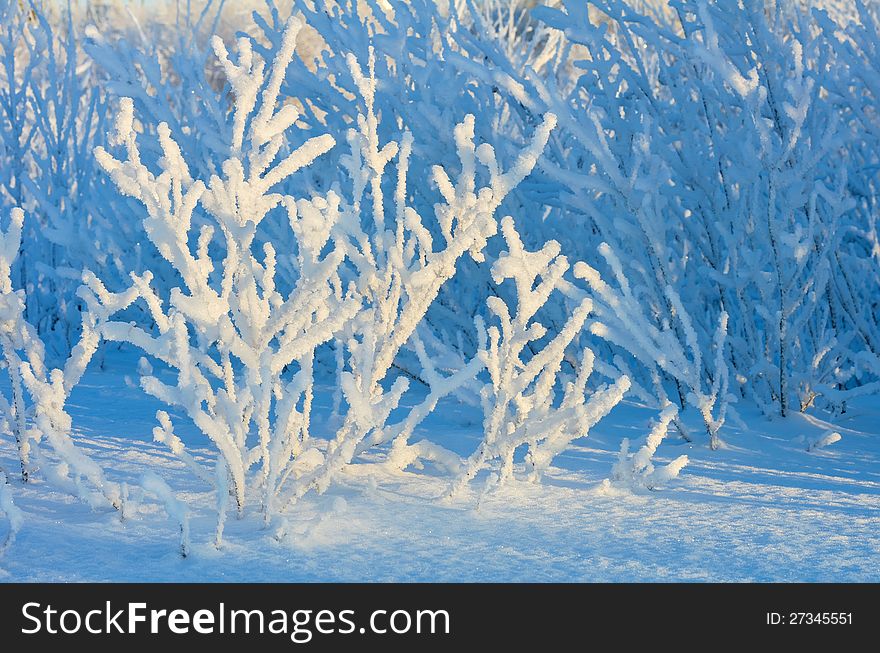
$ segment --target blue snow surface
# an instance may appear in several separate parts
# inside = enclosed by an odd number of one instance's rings
[[[771,421],[743,405],[738,407],[747,429],[728,423],[722,430],[725,447],[713,452],[702,441],[690,445],[672,434],[661,444],[655,459],[666,462],[686,452],[691,461],[677,480],[653,492],[604,485],[624,436],[638,443],[647,434],[654,412],[631,404],[619,406],[586,437],[562,454],[540,485],[520,478],[484,496],[486,472],[478,476],[467,491],[451,502],[441,500],[450,478],[426,464],[424,469],[393,473],[381,467],[382,452],[370,453],[338,477],[325,495],[308,494],[288,511],[283,536],[276,523],[266,527],[255,506],[242,519],[228,518],[223,547],[214,547],[213,489],[197,479],[161,444],[152,441],[156,410],[164,407],[137,387],[136,359],[122,352],[109,352],[102,366],[94,363],[69,400],[76,443],[102,464],[109,479],[134,483],[148,470],[163,477],[191,511],[192,553],[185,559],[178,555],[177,525],[152,498],[131,494],[137,513],[123,522],[116,511],[95,511],[71,496],[53,489],[38,469],[27,486],[14,478],[10,489],[25,521],[13,544],[0,559],[0,581],[880,581],[880,407],[876,398],[866,398],[837,417],[799,415]],[[440,406],[413,439],[428,438],[465,456],[478,446],[481,418],[478,408],[451,402]],[[215,450],[182,416],[170,410],[177,431],[195,457],[211,463]],[[328,438],[332,388],[316,392],[315,436]],[[6,433],[0,437],[0,465],[9,472],[17,467],[14,440]],[[823,449],[808,453],[805,444],[833,428],[843,439]],[[4,541],[9,524],[0,514],[0,542]],[[700,434],[694,414],[686,414],[695,434]]]

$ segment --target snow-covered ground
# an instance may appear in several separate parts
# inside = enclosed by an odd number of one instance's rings
[[[671,485],[650,493],[604,487],[622,437],[643,438],[655,412],[621,404],[594,432],[558,457],[541,485],[516,480],[480,500],[481,477],[452,502],[439,501],[450,479],[428,468],[401,473],[383,472],[368,464],[352,465],[323,497],[309,494],[290,511],[285,536],[279,536],[280,523],[264,528],[255,508],[242,520],[228,519],[223,549],[214,549],[211,488],[198,482],[163,445],[151,441],[158,405],[125,376],[135,365],[127,354],[109,354],[102,371],[95,364],[73,393],[69,406],[77,442],[107,469],[113,480],[137,479],[150,469],[164,478],[191,510],[192,552],[185,560],[177,554],[177,527],[153,499],[145,499],[124,523],[116,512],[95,512],[75,499],[52,489],[39,472],[26,487],[16,480],[10,489],[26,520],[12,547],[0,560],[0,581],[793,581],[880,581],[880,407],[873,398],[854,405],[832,425],[843,439],[823,449],[807,453],[805,444],[831,428],[816,418],[799,416],[773,422],[739,407],[750,428],[744,431],[729,423],[722,431],[725,447],[718,451],[667,437],[656,456],[662,462],[686,452],[691,462]],[[480,430],[477,410],[450,404],[441,407],[417,432],[466,456],[477,446]],[[214,451],[177,415],[178,432],[197,456],[212,457]],[[9,471],[17,467],[13,440],[0,439],[0,464]],[[313,432],[322,435],[332,393],[318,392],[319,415]],[[0,517],[0,540],[4,539],[8,523]]]

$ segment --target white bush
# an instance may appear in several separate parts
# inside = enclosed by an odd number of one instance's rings
[[[76,446],[71,436],[72,421],[65,409],[65,404],[73,388],[80,380],[99,343],[97,314],[85,313],[78,341],[62,368],[48,369],[44,362],[44,346],[35,330],[24,318],[25,309],[24,292],[12,290],[10,269],[18,253],[25,213],[19,209],[13,209],[9,228],[0,234],[0,343],[12,391],[12,400],[3,397],[0,406],[5,414],[5,421],[15,437],[23,481],[28,482],[32,458],[52,482],[96,507],[109,505],[118,510],[122,510],[122,497],[118,485],[107,480],[100,466]],[[54,462],[47,459],[39,447],[44,440],[57,458]]]
[[[339,187],[305,200],[270,190],[332,147],[334,138],[317,135],[286,154],[286,133],[301,117],[293,105],[279,103],[278,95],[301,25],[292,17],[269,70],[248,39],[239,39],[236,64],[218,39],[214,45],[234,95],[228,159],[222,165],[224,177],[214,176],[207,183],[194,178],[166,124],[158,128],[163,154],[157,176],[144,164],[134,128],[133,102],[123,99],[114,141],[125,148],[125,159],[117,159],[100,147],[95,155],[121,191],[141,201],[148,212],[144,230],[160,254],[175,267],[184,284],[162,299],[150,285],[151,274],[132,274],[133,287],[121,293],[110,293],[98,279],[88,277],[90,309],[114,314],[138,298],[146,303],[159,334],[122,322],[105,322],[100,331],[107,340],[132,343],[178,372],[176,388],[148,374],[141,379],[145,390],[168,404],[182,408],[220,451],[213,475],[189,457],[165,413],[158,415],[162,427],[155,432],[201,479],[215,478],[218,513],[217,543],[221,541],[227,498],[233,496],[238,514],[244,511],[249,486],[261,495],[262,512],[267,520],[312,489],[322,492],[363,447],[395,439],[394,458],[401,457],[410,433],[439,400],[477,373],[477,365],[445,378],[427,369],[433,381],[429,398],[398,425],[385,425],[407,387],[406,378],[398,377],[387,391],[381,385],[401,348],[409,341],[443,284],[455,274],[457,262],[465,253],[480,261],[486,240],[496,229],[492,214],[507,194],[531,171],[554,123],[550,116],[508,171],[501,170],[491,146],[475,147],[472,116],[454,129],[461,167],[455,182],[440,165],[432,172],[443,201],[433,208],[443,240],[439,247],[423,224],[423,218],[407,204],[407,168],[412,136],[380,145],[373,101],[376,83],[371,57],[367,75],[352,56],[347,60],[366,107],[347,136],[351,152],[342,163],[350,173],[351,196],[344,198]],[[331,340],[343,351],[339,382],[347,408],[344,421],[324,453],[312,452],[308,437],[316,348]],[[261,221],[277,206],[286,210],[298,255],[295,284],[285,296],[276,288],[276,255],[271,241],[264,244],[262,258],[254,255],[254,236]],[[196,239],[191,236],[195,213],[203,210],[220,229],[225,256],[216,272],[209,252],[214,232],[210,225],[202,226]],[[397,169],[392,205],[384,201],[385,168],[396,157]],[[477,187],[475,165],[478,160],[489,170],[488,184]],[[441,449],[423,446],[414,451],[436,459]],[[291,379],[284,375],[290,365],[297,370]],[[247,478],[253,466],[260,468],[253,480]],[[257,432],[256,444],[250,438],[252,426]]]
[[[159,254],[173,266],[183,283],[163,298],[151,287],[152,273],[132,274],[131,290],[112,294],[96,278],[89,279],[89,304],[115,313],[139,298],[147,305],[158,333],[115,320],[102,325],[102,334],[110,341],[130,342],[178,372],[176,387],[148,374],[141,379],[144,390],[168,404],[181,408],[219,450],[215,472],[199,471],[200,478],[215,478],[218,513],[217,542],[221,541],[228,499],[231,495],[240,515],[247,501],[248,471],[255,465],[260,468],[253,485],[267,520],[272,513],[279,489],[292,471],[297,457],[308,445],[308,414],[313,384],[311,370],[315,351],[357,313],[359,300],[353,289],[342,288],[338,271],[346,251],[338,242],[322,253],[330,238],[332,225],[316,223],[307,212],[299,211],[294,198],[271,191],[274,186],[328,150],[335,143],[330,135],[313,136],[297,148],[287,149],[286,133],[300,117],[294,106],[279,101],[278,89],[293,52],[300,23],[292,18],[283,43],[268,69],[247,38],[239,39],[237,63],[231,60],[219,38],[213,43],[234,94],[228,157],[222,166],[223,176],[214,175],[207,182],[194,178],[166,123],[158,128],[163,153],[156,176],[143,163],[134,128],[133,102],[124,99],[117,121],[115,142],[124,147],[125,159],[116,159],[101,147],[95,155],[121,191],[141,201],[148,212],[143,227]],[[253,245],[257,227],[271,210],[283,208],[296,239],[299,274],[296,285],[283,295],[276,285],[276,249],[267,242],[258,256]],[[158,414],[163,427],[159,437],[192,467],[197,466],[173,435],[168,414]],[[216,229],[223,241],[224,256],[217,271],[209,252]],[[191,235],[195,211],[205,211],[214,224],[202,224],[195,239]],[[292,364],[299,371],[290,379],[282,379],[282,372]],[[257,443],[248,440],[252,424],[257,430]]]
[[[565,351],[585,323],[592,308],[591,299],[583,299],[557,334],[527,355],[530,344],[544,339],[548,330],[533,318],[558,288],[569,265],[556,242],[548,242],[540,251],[530,252],[525,249],[511,217],[506,217],[502,224],[502,232],[508,247],[493,264],[492,273],[497,285],[510,278],[515,283],[516,303],[512,310],[500,297],[489,298],[489,309],[500,324],[489,326],[487,346],[478,354],[488,369],[490,381],[481,392],[484,417],[484,440],[466,463],[462,474],[452,489],[453,495],[490,461],[497,458],[501,463],[498,482],[502,483],[512,476],[515,450],[522,445],[528,444],[526,459],[533,479],[537,480],[554,459],[572,440],[587,436],[590,429],[622,399],[631,384],[626,376],[621,376],[611,385],[588,394],[586,386],[593,369],[594,353],[587,348],[582,352],[575,379],[563,383],[559,377]]]
[[[0,555],[2,555],[14,542],[16,536],[24,522],[24,517],[22,511],[14,504],[7,474],[2,470],[0,470],[0,511],[5,517],[8,523],[8,530],[3,542],[0,546]]]
[[[627,487],[641,487],[653,490],[676,478],[688,462],[688,455],[682,455],[662,467],[655,467],[653,457],[658,447],[666,435],[670,424],[677,412],[675,405],[669,405],[660,414],[648,435],[644,444],[633,454],[629,454],[629,439],[623,438],[617,461],[612,469],[612,482]]]

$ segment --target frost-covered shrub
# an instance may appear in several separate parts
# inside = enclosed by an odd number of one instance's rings
[[[92,278],[90,303],[116,312],[139,298],[150,311],[157,333],[121,322],[109,322],[101,327],[107,340],[130,342],[179,372],[176,386],[170,386],[149,374],[142,378],[143,389],[166,403],[182,408],[220,452],[213,473],[197,467],[200,477],[215,479],[219,516],[217,538],[220,542],[228,500],[231,495],[240,514],[245,508],[248,470],[256,464],[260,470],[255,484],[266,517],[272,513],[272,502],[307,440],[313,353],[357,311],[357,298],[340,284],[337,272],[345,251],[334,243],[326,253],[331,225],[316,224],[298,212],[293,197],[271,192],[275,185],[331,148],[333,137],[316,135],[297,148],[288,149],[285,133],[299,119],[296,108],[279,102],[279,87],[291,58],[300,22],[291,20],[283,43],[268,68],[246,37],[239,40],[237,61],[231,59],[219,38],[213,43],[236,99],[229,116],[227,158],[222,165],[222,176],[213,175],[207,182],[194,177],[166,122],[159,125],[158,132],[163,152],[157,176],[143,164],[134,127],[134,104],[124,99],[116,125],[115,142],[124,147],[125,158],[117,159],[102,148],[95,155],[121,191],[144,203],[148,216],[144,222],[145,232],[161,256],[174,267],[183,285],[171,289],[168,297],[161,297],[151,285],[152,274],[132,274],[132,288],[117,295]],[[257,226],[276,207],[286,212],[291,231],[297,236],[296,259],[300,274],[297,285],[284,295],[275,285],[276,249],[267,242],[258,255],[252,247]],[[168,416],[161,412],[162,439],[182,457],[182,446],[173,434]],[[216,228],[224,239],[223,258],[217,271],[209,251]],[[193,216],[202,210],[214,224],[203,224],[193,237]],[[289,365],[298,368],[292,378],[281,379]],[[257,429],[257,443],[249,440],[251,425]]]
[[[11,399],[0,395],[0,405],[7,425],[16,440],[23,482],[28,482],[32,459],[51,482],[96,507],[109,505],[117,509],[122,509],[122,498],[119,486],[107,480],[100,466],[76,446],[71,436],[71,418],[64,408],[71,391],[81,378],[99,343],[98,326],[99,314],[84,313],[82,328],[77,342],[62,368],[49,369],[45,363],[44,346],[33,326],[24,319],[25,308],[24,291],[13,291],[10,271],[19,249],[25,212],[13,208],[9,228],[0,234],[0,343],[12,393]],[[56,458],[52,462],[43,453],[40,446],[45,441]]]
[[[574,269],[575,276],[586,281],[589,286],[588,296],[593,297],[595,318],[588,325],[588,332],[620,347],[650,370],[654,365],[673,379],[688,403],[698,409],[703,420],[712,450],[719,446],[718,432],[725,420],[729,402],[736,398],[728,393],[728,370],[725,349],[728,319],[726,312],[721,313],[713,341],[714,357],[711,386],[705,390],[703,376],[704,364],[702,358],[705,345],[699,342],[693,323],[679,296],[671,286],[667,286],[665,293],[671,313],[659,326],[647,315],[624,274],[621,261],[604,242],[599,250],[619,285],[618,289],[613,288],[601,278],[596,269],[581,261]],[[662,385],[655,376],[651,376],[652,386],[646,388],[637,385],[634,392],[650,405],[656,402],[664,411],[670,402]],[[672,317],[685,335],[683,344],[670,323]],[[677,411],[670,414],[669,421],[676,419]]]
[[[20,463],[22,480],[27,482],[29,473],[29,447],[24,392],[21,376],[21,360],[18,354],[19,350],[29,350],[35,360],[42,360],[42,345],[31,326],[23,320],[24,306],[23,292],[14,293],[11,278],[11,269],[20,245],[24,214],[19,208],[11,212],[9,228],[0,235],[0,303],[0,341],[3,351],[4,365],[9,377],[11,397],[0,395],[0,400],[6,428],[15,438]]]
[[[858,1],[846,6],[856,15],[815,13],[821,35],[839,55],[833,66],[838,75],[821,80],[842,118],[840,122],[846,138],[847,190],[854,205],[850,212],[855,216],[848,220],[839,231],[837,245],[832,254],[828,293],[831,300],[830,318],[838,336],[826,342],[816,353],[814,367],[823,373],[825,383],[810,383],[808,392],[799,393],[808,404],[820,393],[838,405],[844,405],[848,396],[876,393],[880,387],[880,315],[877,289],[880,285],[880,248],[877,203],[878,138],[880,134],[880,117],[875,111],[880,94],[880,17],[876,4]]]
[[[660,414],[646,438],[645,442],[634,454],[629,454],[629,441],[626,437],[622,441],[618,459],[612,469],[612,482],[628,487],[643,487],[647,489],[654,489],[676,478],[688,462],[688,455],[682,455],[661,467],[654,467],[653,457],[659,445],[666,436],[669,426],[678,411],[674,405],[668,405]]]
[[[592,308],[591,299],[584,299],[575,307],[563,328],[545,340],[547,329],[534,317],[558,288],[569,266],[557,243],[552,241],[536,252],[526,251],[511,217],[506,217],[502,224],[502,232],[508,247],[493,264],[492,275],[498,285],[509,279],[514,282],[517,300],[512,308],[499,297],[489,297],[489,308],[498,324],[489,326],[487,344],[478,354],[488,370],[490,379],[481,392],[484,417],[483,441],[465,463],[465,467],[452,489],[454,494],[493,459],[500,459],[499,485],[512,476],[515,450],[522,445],[528,445],[526,460],[533,479],[539,479],[556,455],[562,452],[572,440],[587,436],[590,429],[620,401],[629,388],[630,380],[622,375],[613,384],[588,393],[586,386],[593,369],[594,355],[588,348],[583,351],[573,380],[563,382],[559,377],[565,351],[585,323]]]
[[[413,429],[441,398],[472,377],[476,368],[444,378],[429,370],[435,381],[429,399],[399,425],[385,425],[407,387],[406,378],[398,377],[388,390],[382,386],[399,350],[410,340],[443,284],[455,274],[457,262],[466,254],[478,260],[496,226],[492,215],[506,195],[530,172],[553,127],[550,116],[508,171],[501,168],[491,145],[475,146],[473,116],[454,128],[461,169],[454,181],[442,166],[432,171],[442,199],[433,209],[441,239],[433,239],[418,211],[408,205],[407,175],[412,135],[381,144],[374,104],[376,81],[372,52],[367,75],[352,54],[347,61],[365,107],[347,136],[351,152],[342,162],[350,177],[347,194],[337,186],[309,200],[271,191],[335,144],[331,135],[313,136],[299,147],[291,148],[286,134],[300,119],[300,111],[278,97],[302,23],[291,17],[269,69],[248,38],[240,38],[235,62],[218,38],[213,42],[235,100],[228,118],[230,140],[222,177],[215,175],[206,183],[194,176],[167,124],[160,124],[158,132],[163,151],[157,176],[143,163],[134,126],[134,102],[123,100],[114,141],[124,148],[124,158],[116,158],[100,147],[95,155],[122,192],[139,200],[146,208],[145,232],[160,254],[176,269],[184,285],[163,298],[150,286],[151,276],[132,274],[133,287],[120,293],[109,292],[97,279],[89,278],[89,307],[113,314],[139,299],[147,305],[158,333],[123,322],[102,323],[101,332],[107,340],[129,342],[178,371],[176,388],[148,375],[142,378],[143,389],[170,405],[180,407],[219,449],[214,473],[200,467],[185,451],[166,414],[160,412],[157,435],[203,479],[215,478],[219,515],[217,541],[221,540],[227,498],[233,496],[238,513],[243,512],[249,487],[260,494],[266,520],[313,488],[321,492],[364,446],[395,439],[397,457]],[[317,347],[332,340],[341,351],[339,384],[347,407],[343,423],[323,454],[308,443],[314,364]],[[268,241],[257,256],[254,238],[260,222],[278,207],[286,211],[296,254],[294,284],[285,294],[276,286],[276,248]],[[224,255],[217,270],[210,256],[214,228],[208,223],[192,236],[195,214],[202,213],[222,232]],[[385,167],[396,158],[392,202],[385,202]],[[476,161],[488,169],[487,185],[477,186]],[[436,457],[436,451],[423,447],[418,452]],[[256,465],[259,471],[251,481],[249,471]]]
[[[2,544],[0,544],[0,556],[14,543],[15,537],[22,525],[24,520],[22,511],[14,504],[8,478],[6,472],[0,469],[0,512],[5,518],[8,523],[8,530]]]
[[[876,260],[872,259],[874,177],[864,173],[877,163],[872,111],[861,109],[875,79],[876,16],[862,5],[856,22],[793,2],[735,3],[671,2],[667,12],[620,0],[582,3],[564,0],[556,7],[535,8],[532,16],[565,33],[580,72],[572,85],[525,67],[519,73],[500,51],[489,52],[490,63],[480,68],[450,60],[538,116],[549,110],[559,114],[558,144],[548,150],[541,170],[559,184],[561,201],[545,220],[579,236],[561,240],[564,251],[609,272],[608,264],[595,258],[595,247],[605,241],[620,259],[622,271],[648,322],[678,341],[677,350],[712,352],[725,313],[727,325],[723,357],[735,391],[772,413],[786,414],[793,406],[804,411],[817,402],[838,407],[860,386],[877,387],[859,352],[877,353],[874,345]],[[667,385],[682,409],[695,388],[716,386],[715,356],[702,355],[699,383],[685,383],[660,365],[640,360],[618,341],[610,353],[621,358],[638,385],[652,392],[656,374],[664,387],[654,394],[662,406]]]
[[[397,425],[384,425],[409,384],[400,376],[386,393],[381,386],[401,348],[409,342],[445,283],[454,277],[459,259],[466,255],[482,262],[487,239],[497,230],[493,215],[507,194],[529,174],[553,127],[554,119],[550,114],[508,170],[503,170],[492,145],[475,143],[474,116],[466,116],[453,132],[460,163],[458,177],[452,178],[443,166],[435,166],[431,173],[443,200],[432,208],[440,238],[433,238],[424,218],[408,202],[408,166],[413,140],[409,132],[405,132],[399,144],[393,140],[380,149],[374,105],[376,82],[371,51],[369,78],[364,77],[352,55],[349,60],[360,93],[365,99],[366,113],[358,116],[359,133],[349,130],[352,152],[347,162],[353,178],[354,202],[341,209],[349,215],[342,223],[357,226],[362,210],[371,216],[366,234],[358,227],[345,236],[357,284],[364,288],[365,310],[354,320],[346,337],[349,370],[338,379],[349,407],[345,422],[330,445],[327,462],[301,482],[293,497],[303,494],[312,485],[321,490],[340,467],[348,463],[364,444],[377,445],[393,438],[392,464],[405,467],[417,453],[441,463],[451,458],[438,447],[406,448],[406,440],[418,424],[436,405],[437,401],[473,377],[480,368],[474,362],[444,377],[430,360],[417,336],[414,342],[430,386],[429,396]],[[381,183],[384,167],[397,154],[397,183],[394,191],[393,230],[385,226],[386,214],[391,218],[391,207],[386,207]],[[488,170],[488,183],[481,187],[477,185],[477,162]],[[369,183],[371,210],[359,206]]]

